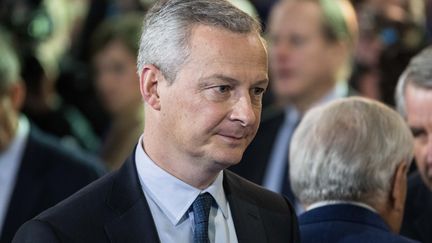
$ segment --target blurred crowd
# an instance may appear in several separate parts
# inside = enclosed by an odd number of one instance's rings
[[[101,156],[110,168],[117,168],[136,141],[143,127],[142,110],[135,65],[142,19],[146,10],[153,4],[151,0],[110,1],[106,0],[87,1],[83,0],[66,1],[30,0],[4,0],[0,6],[0,23],[4,32],[8,32],[18,53],[21,65],[21,76],[27,88],[27,94],[22,110],[32,122],[42,130],[61,138],[61,142],[68,146],[76,147]],[[358,94],[385,102],[390,105],[394,105],[393,96],[397,79],[412,56],[430,42],[430,23],[428,2],[421,0],[397,0],[375,1],[360,0],[351,2],[355,8],[357,21],[352,28],[358,28],[351,38],[354,51],[348,61],[348,74],[342,78]],[[245,11],[260,18],[269,40],[268,16],[270,9],[276,1],[244,0],[231,1]],[[264,106],[273,104],[275,100],[274,89],[266,94]],[[300,24],[308,25],[306,20]]]
[[[53,148],[66,151],[62,156],[69,158],[77,155],[81,167],[65,167],[57,171],[75,171],[84,178],[68,190],[62,188],[63,194],[72,193],[88,182],[108,171],[118,169],[133,150],[144,128],[144,113],[138,79],[136,63],[143,18],[146,12],[152,6],[153,0],[1,0],[0,5],[0,37],[9,51],[16,56],[21,84],[16,86],[16,124],[27,124],[30,128],[30,135],[34,129],[49,137]],[[326,44],[317,42],[319,31],[313,11],[303,6],[293,6],[274,0],[231,0],[233,4],[261,21],[269,48],[270,87],[264,97],[261,127],[254,141],[246,152],[243,161],[231,169],[252,181],[288,196],[295,204],[297,210],[302,211],[301,206],[291,189],[282,183],[287,178],[286,165],[287,154],[284,148],[289,147],[290,139],[305,111],[316,104],[339,97],[358,95],[378,100],[394,108],[395,104],[394,94],[398,80],[412,58],[432,42],[432,2],[427,0],[351,0],[337,7],[333,0],[319,1],[324,11]],[[0,242],[8,242],[21,221],[7,226],[0,224]],[[65,197],[61,195],[45,202],[29,213],[31,217]],[[0,53],[1,62],[12,63],[14,58]],[[6,210],[0,211],[0,222],[10,216]],[[13,114],[0,111],[0,116]],[[413,162],[411,171],[417,171]],[[28,216],[23,216],[23,220],[29,220]],[[2,132],[0,141],[5,140]]]

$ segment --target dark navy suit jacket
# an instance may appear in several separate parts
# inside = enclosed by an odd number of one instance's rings
[[[313,209],[302,214],[299,218],[301,237],[303,243],[369,243],[403,243],[416,242],[390,232],[389,228],[379,215],[365,208],[348,204],[338,204],[325,206]]]
[[[23,225],[14,238],[14,243],[37,243],[78,242],[82,243],[117,242],[121,243],[136,242],[147,243],[160,242],[154,221],[139,181],[135,163],[134,153],[118,171],[109,174],[88,186],[64,201]],[[225,171],[223,184],[225,192],[233,217],[234,225],[239,243],[278,243],[299,242],[299,236],[297,220],[293,209],[286,198],[262,188],[240,177],[229,171]]]
[[[0,243],[10,243],[14,235],[20,226],[43,211],[59,202],[77,191],[91,182],[99,178],[104,172],[102,167],[77,152],[66,149],[59,145],[58,141],[52,137],[45,134],[31,125],[29,136],[26,143],[17,176],[15,186],[9,204],[0,239]]]
[[[401,234],[414,239],[427,243],[432,243],[432,191],[428,189],[422,180],[417,171],[409,178],[408,186],[408,190],[405,209],[405,213],[403,222],[401,230]]]

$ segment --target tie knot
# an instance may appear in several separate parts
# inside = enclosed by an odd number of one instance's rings
[[[192,205],[194,215],[194,219],[195,223],[197,223],[208,222],[210,209],[213,201],[213,197],[207,192],[206,193],[200,194],[195,200]]]

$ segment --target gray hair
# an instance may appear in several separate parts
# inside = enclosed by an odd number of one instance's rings
[[[410,84],[414,85],[415,87],[432,90],[432,46],[429,46],[413,58],[411,60],[407,67],[400,77],[397,84],[395,96],[396,106],[399,113],[406,117],[405,97],[405,93],[407,85]]]
[[[157,3],[150,9],[145,18],[141,38],[137,64],[138,74],[140,75],[145,64],[152,64],[159,68],[164,76],[170,81],[174,81],[177,73],[182,65],[188,57],[190,53],[189,41],[193,27],[200,24],[217,27],[237,33],[248,33],[255,32],[261,35],[261,27],[259,22],[234,6],[226,0],[162,0]]]
[[[290,151],[290,178],[293,191],[302,203],[308,205],[316,202],[328,200],[343,200],[361,202],[374,206],[387,200],[391,187],[392,179],[399,164],[404,161],[409,166],[413,156],[413,139],[411,133],[403,119],[397,112],[378,102],[362,98],[345,98],[311,110],[307,113],[299,126],[294,133]]]

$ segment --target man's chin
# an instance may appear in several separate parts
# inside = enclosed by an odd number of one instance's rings
[[[221,169],[225,169],[229,167],[233,166],[239,163],[241,159],[241,156],[223,156],[225,157],[216,159],[216,163]]]

